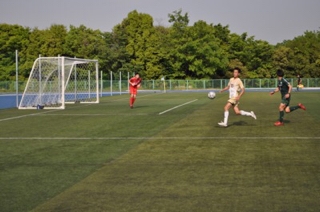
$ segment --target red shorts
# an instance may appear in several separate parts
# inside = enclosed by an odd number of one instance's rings
[[[137,91],[138,89],[139,88],[135,87],[130,86],[130,94],[137,95]]]

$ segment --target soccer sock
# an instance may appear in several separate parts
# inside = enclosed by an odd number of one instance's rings
[[[283,122],[284,112],[285,111],[280,111],[279,116],[279,121],[282,122]]]
[[[291,112],[300,108],[299,106],[294,106],[290,107],[290,112]]]
[[[133,105],[136,99],[135,97],[131,97],[133,98],[132,103]]]
[[[251,113],[249,112],[245,112],[247,111],[240,110],[240,114],[243,115],[247,116],[251,116]]]
[[[130,97],[130,106],[134,105],[133,104],[133,97]]]
[[[224,114],[224,122],[226,125],[228,121],[229,111],[225,111]]]

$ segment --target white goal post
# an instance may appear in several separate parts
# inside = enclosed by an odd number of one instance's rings
[[[70,103],[99,103],[99,79],[98,60],[93,60],[64,57],[40,57],[35,60],[27,83],[18,108],[21,109],[65,109],[65,104]]]

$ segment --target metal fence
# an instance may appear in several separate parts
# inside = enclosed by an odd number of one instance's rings
[[[142,90],[156,91],[161,90],[173,91],[186,90],[196,90],[217,89],[221,89],[225,87],[229,81],[229,79],[223,79],[201,80],[169,80],[143,80],[141,87]],[[128,92],[128,80],[126,79],[118,80],[115,79],[111,80],[100,80],[100,92]],[[275,88],[277,84],[277,79],[242,79],[243,82],[246,88]],[[16,93],[16,81],[0,81],[0,93]],[[320,78],[303,78],[302,83],[305,88],[313,88],[320,87]],[[26,81],[18,82],[18,93],[23,93],[24,89],[26,85]],[[296,79],[287,79],[294,87],[298,85]]]
[[[173,91],[188,90],[198,90],[221,89],[228,85],[229,79],[213,79],[211,80],[163,80],[165,81],[159,80],[146,80],[142,81],[141,89],[146,90],[154,91],[161,90]],[[271,88],[275,88],[277,85],[277,79],[242,79],[243,83],[246,88],[255,88],[257,89],[262,88],[266,89]],[[128,90],[128,84],[127,80],[125,81],[118,81],[115,80],[111,81],[102,81],[101,86],[101,92],[124,92]],[[320,88],[320,78],[306,78],[301,81],[305,88]],[[296,79],[287,79],[295,88],[297,84]]]

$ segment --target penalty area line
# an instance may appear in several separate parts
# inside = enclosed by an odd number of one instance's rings
[[[190,101],[182,104],[169,109],[159,113],[159,115],[161,115],[168,112],[183,106],[194,102],[198,100],[199,99],[195,99],[195,100]]]

